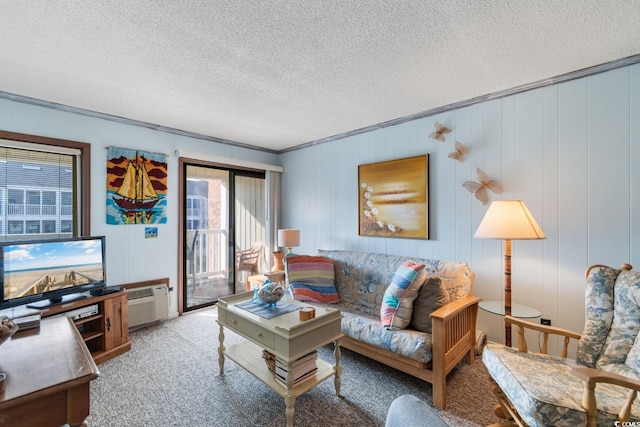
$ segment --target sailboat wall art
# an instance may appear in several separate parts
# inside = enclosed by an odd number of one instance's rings
[[[106,199],[107,209],[106,213],[107,224],[119,225],[130,224],[162,224],[167,222],[167,162],[166,155],[124,148],[109,147],[107,162],[107,195]]]

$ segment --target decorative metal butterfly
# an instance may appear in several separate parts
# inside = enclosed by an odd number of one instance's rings
[[[464,161],[463,156],[463,155],[468,153],[469,149],[459,142],[457,140],[455,143],[455,151],[450,153],[448,156],[449,158],[454,159],[460,162]]]
[[[478,167],[477,173],[480,183],[472,181],[467,181],[462,184],[469,192],[474,193],[476,198],[484,205],[488,202],[488,197],[487,188],[493,192],[499,194],[503,192],[502,188],[498,182],[494,180],[490,180],[488,175]]]
[[[435,124],[436,131],[429,134],[429,138],[441,141],[441,142],[445,142],[445,138],[444,134],[450,133],[452,130],[438,122],[435,122],[434,126]]]

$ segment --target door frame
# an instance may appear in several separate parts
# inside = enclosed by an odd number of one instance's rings
[[[228,248],[230,269],[234,285],[236,281],[235,260],[235,202],[235,171],[244,171],[262,174],[266,174],[264,170],[220,163],[198,159],[183,157],[179,157],[178,162],[178,181],[179,179],[178,192],[178,281],[177,288],[178,316],[183,315],[185,311],[184,306],[186,297],[184,293],[186,249],[185,240],[185,229],[186,181],[186,166],[208,167],[227,170],[231,172],[230,176],[229,229]],[[193,310],[216,304],[217,300],[209,304],[205,304],[195,308]],[[266,184],[266,175],[264,178]]]

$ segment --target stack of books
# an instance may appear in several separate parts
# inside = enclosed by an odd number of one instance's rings
[[[298,359],[292,363],[291,371],[291,375],[293,375],[293,384],[295,385],[315,375],[317,371],[317,350]],[[286,387],[286,379],[288,372],[287,367],[287,363],[281,359],[276,357],[275,366],[275,380]]]

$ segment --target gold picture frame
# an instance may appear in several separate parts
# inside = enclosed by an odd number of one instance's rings
[[[412,157],[360,165],[358,167],[359,235],[363,236],[429,239],[428,213],[429,209],[428,196],[428,154]]]

